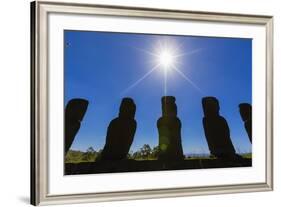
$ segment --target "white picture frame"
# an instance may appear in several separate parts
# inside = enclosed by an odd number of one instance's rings
[[[31,45],[32,51],[31,56],[32,60],[31,65],[31,106],[32,110],[31,117],[31,205],[92,202],[152,198],[242,192],[265,191],[273,189],[273,60],[273,17],[267,16],[217,13],[176,10],[165,10],[150,8],[138,8],[67,3],[36,1],[31,4]],[[257,79],[252,98],[261,104],[256,109],[260,114],[259,118],[260,122],[256,124],[257,134],[261,134],[261,138],[254,148],[255,158],[252,169],[240,169],[238,177],[234,178],[238,171],[226,170],[218,172],[209,170],[207,174],[228,173],[234,179],[219,182],[212,176],[212,183],[203,179],[198,183],[190,181],[196,180],[196,176],[205,177],[204,172],[195,171],[187,174],[185,170],[166,172],[147,172],[140,175],[151,182],[141,182],[132,184],[133,180],[139,179],[140,174],[130,173],[130,176],[122,174],[91,176],[76,176],[64,177],[62,172],[63,166],[63,138],[59,139],[63,134],[63,114],[60,100],[63,100],[62,91],[57,89],[63,87],[63,70],[63,64],[62,57],[59,51],[62,51],[63,45],[60,38],[60,32],[64,29],[96,30],[119,31],[150,32],[162,34],[171,33],[164,28],[175,28],[172,34],[186,34],[186,30],[179,30],[181,24],[194,28],[192,35],[201,35],[205,32],[204,28],[212,24],[212,29],[207,36],[235,37],[239,36],[257,39],[253,51],[254,67],[257,72],[253,79]],[[168,27],[155,28],[133,27],[137,20],[141,24],[146,25],[141,21],[160,21]],[[95,182],[100,187],[106,179],[112,184],[106,187],[91,188]],[[161,179],[169,179],[174,176],[179,180],[162,184]],[[114,183],[117,178],[129,183],[122,186]],[[52,114],[61,114],[60,118],[53,118]],[[128,25],[125,19],[130,19],[133,23]],[[111,24],[117,18],[120,24]],[[96,18],[97,21],[92,22],[90,18]],[[186,180],[186,184],[178,181]]]

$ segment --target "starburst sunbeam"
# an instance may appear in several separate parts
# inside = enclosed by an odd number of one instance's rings
[[[166,97],[167,93],[167,71],[164,71],[164,94]]]
[[[151,69],[151,70],[146,73],[139,79],[131,85],[125,89],[122,93],[123,94],[127,93],[129,91],[133,88],[135,87],[146,78],[154,71],[158,68],[156,67],[159,67],[159,65],[156,65],[156,66]]]
[[[202,94],[204,94],[204,92],[192,81],[191,80],[191,79],[187,77],[184,73],[177,68],[175,67],[172,68],[175,70],[180,76],[181,74],[181,78],[182,76],[188,83],[189,81],[189,85],[190,84]]]
[[[196,49],[186,53],[182,53],[175,56],[175,58],[182,57],[183,56],[187,56],[195,54],[203,50],[200,48],[198,49]]]
[[[153,57],[152,58],[152,59],[154,67],[149,71],[146,73],[139,79],[123,91],[122,94],[126,93],[135,87],[139,84],[150,75],[154,71],[159,68],[163,73],[164,77],[164,93],[165,97],[167,95],[168,85],[168,73],[175,71],[184,79],[197,90],[202,94],[204,94],[202,90],[189,78],[179,69],[178,68],[180,64],[179,58],[183,56],[189,56],[199,52],[202,50],[201,48],[192,50],[188,52],[182,53],[180,48],[182,47],[182,44],[179,44],[174,41],[170,39],[163,39],[165,40],[158,41],[155,45],[153,50],[151,50],[151,51],[136,47],[132,47],[134,48]]]
[[[157,55],[147,50],[140,48],[136,47],[132,47],[135,49],[145,53],[152,56],[157,56]]]

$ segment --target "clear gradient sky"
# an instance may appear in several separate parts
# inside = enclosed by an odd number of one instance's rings
[[[177,68],[196,85],[198,89],[185,79],[177,72],[172,70],[167,73],[167,95],[175,96],[178,109],[178,116],[182,123],[182,141],[184,153],[209,153],[204,133],[202,122],[203,113],[201,99],[205,96],[216,96],[220,103],[220,113],[228,122],[233,143],[237,152],[251,152],[251,146],[239,113],[238,103],[245,102],[252,104],[252,40],[237,38],[217,38],[186,36],[176,36],[141,34],[118,33],[83,31],[64,31],[65,47],[65,106],[71,98],[84,98],[89,101],[89,105],[78,133],[72,145],[71,149],[84,151],[91,146],[96,150],[102,149],[105,142],[107,127],[111,120],[118,116],[119,106],[123,97],[132,97],[136,104],[136,113],[137,129],[131,150],[136,151],[146,143],[153,147],[158,145],[158,135],[156,123],[161,114],[161,98],[164,94],[164,74],[160,67],[155,70],[136,85],[128,90],[128,87],[135,83],[155,66],[155,57],[149,53],[157,52],[157,44],[164,42],[178,48]]]

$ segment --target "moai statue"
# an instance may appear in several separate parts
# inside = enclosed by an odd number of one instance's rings
[[[88,101],[84,99],[71,99],[67,104],[65,110],[65,148],[64,150],[65,154],[67,153],[73,142],[76,135],[79,130],[81,123],[85,114],[87,110],[88,105]]]
[[[220,117],[219,111],[220,109],[218,100],[214,97],[204,97],[202,100],[203,112],[204,110],[203,124],[205,135],[208,145],[211,154],[217,157],[218,158],[226,158],[226,159],[238,157],[235,152],[235,150],[230,137],[230,132],[229,127],[226,120],[221,116]]]
[[[99,160],[104,162],[105,160],[110,161],[122,160],[126,159],[134,137],[137,127],[137,123],[134,118],[136,110],[136,106],[132,98],[124,98],[121,103],[119,111],[119,116],[111,121],[108,127],[107,131],[106,142],[100,157]]]
[[[183,160],[184,158],[181,139],[181,122],[177,116],[177,107],[175,101],[175,97],[171,96],[163,96],[161,102],[162,100],[162,117],[159,118],[157,122],[157,126],[159,135],[159,154],[158,159],[161,160],[169,161],[178,160]]]
[[[247,132],[250,142],[252,143],[252,108],[250,104],[246,103],[241,103],[240,105],[239,103],[239,108],[241,117],[244,123],[244,126]]]

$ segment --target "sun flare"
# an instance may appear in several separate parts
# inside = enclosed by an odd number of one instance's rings
[[[145,53],[150,55],[153,64],[149,70],[142,76],[123,91],[123,94],[127,92],[138,85],[155,71],[161,71],[163,74],[164,95],[166,96],[169,82],[169,77],[175,73],[179,75],[202,94],[203,94],[202,90],[184,73],[179,69],[182,64],[182,58],[186,58],[191,55],[201,51],[201,48],[189,51],[184,53],[179,49],[184,47],[180,44],[175,41],[171,39],[167,39],[156,42],[154,45],[152,50],[147,50],[140,48],[135,48]]]
[[[158,62],[161,67],[161,69],[165,70],[166,71],[170,70],[171,69],[175,62],[175,58],[169,50],[164,50],[162,51],[161,51],[158,57]]]

